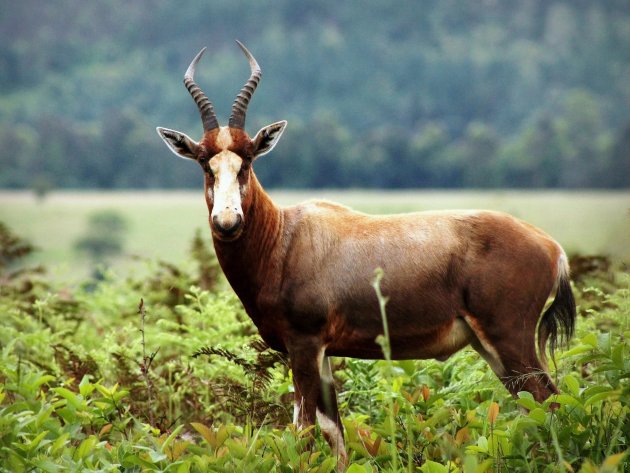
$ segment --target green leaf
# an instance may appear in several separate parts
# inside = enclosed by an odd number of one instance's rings
[[[95,389],[98,390],[101,395],[107,398],[112,398],[113,395],[117,387],[117,385],[114,386],[111,390],[108,388],[98,383],[94,385]]]
[[[49,431],[44,431],[40,433],[37,436],[27,444],[25,445],[26,449],[26,451],[31,452],[35,451],[38,447],[41,441],[45,438]]]
[[[594,347],[590,345],[584,344],[580,344],[566,351],[561,353],[561,358],[565,358],[585,353],[590,352],[594,349]]]
[[[44,409],[45,404],[41,410],[36,417],[35,422],[35,426],[39,428],[42,424],[46,422],[54,411],[54,407],[52,406],[48,406],[48,408]]]
[[[617,369],[622,370],[624,369],[624,350],[625,346],[621,343],[612,348],[611,358]]]
[[[596,386],[591,386],[585,389],[583,393],[583,398],[588,398],[596,394],[608,392],[610,391],[610,387],[605,386],[595,385]]]
[[[591,332],[581,339],[581,342],[587,345],[589,345],[593,348],[597,348],[597,342],[598,342],[596,333]]]
[[[176,471],[176,473],[189,473],[191,468],[191,464],[190,461],[183,461],[178,467]]]
[[[98,440],[93,434],[87,438],[83,440],[75,452],[74,457],[75,460],[82,460],[92,453],[92,451],[98,442]]]
[[[245,458],[247,454],[247,450],[242,444],[238,442],[233,439],[228,439],[225,444],[228,448],[230,452],[230,455],[236,458],[241,459]],[[299,462],[299,458],[293,449],[290,449],[289,454],[293,453],[295,454],[291,457],[291,461],[295,462]]]
[[[600,402],[607,399],[614,398],[619,398],[619,391],[613,390],[606,390],[608,391],[597,393],[590,397],[584,402],[584,406],[586,406]]]
[[[184,428],[184,424],[180,424],[177,428],[175,428],[173,432],[169,435],[163,443],[160,448],[160,451],[163,452],[168,446],[176,437],[179,433]]]
[[[120,390],[113,395],[113,400],[116,402],[118,402],[129,395],[129,391],[127,390]]]
[[[611,333],[598,333],[598,349],[603,353],[607,355],[611,354],[612,342],[612,338]]]
[[[204,425],[204,424],[193,422],[190,425],[199,433],[213,450],[217,450],[225,441],[229,436],[229,432],[228,428],[224,425],[219,426],[218,429],[215,430]]]
[[[518,398],[517,402],[518,404],[524,407],[529,410],[535,409],[538,405],[534,399],[531,393],[524,391],[522,391],[518,393],[519,400]]]
[[[203,438],[212,448],[218,448],[215,446],[216,440],[216,435],[214,431],[210,428],[203,424],[195,422],[191,422],[190,424]]]
[[[49,473],[55,473],[66,470],[63,466],[59,465],[48,459],[43,458],[32,463],[37,467],[37,471],[41,471]]]
[[[623,452],[609,456],[605,460],[602,465],[602,471],[616,471],[621,462],[624,458],[628,452]]]
[[[534,408],[536,409],[532,409],[527,416],[535,421],[540,425],[544,425],[546,421],[546,414],[544,410],[540,408]]]
[[[81,409],[82,405],[81,401],[75,393],[65,388],[61,387],[57,387],[52,389],[53,393],[54,392],[63,398],[72,406],[76,409]]]
[[[121,463],[124,468],[129,468],[133,466],[138,466],[146,468],[150,471],[155,471],[156,469],[154,464],[141,458],[136,454],[127,454],[123,459]]]
[[[314,473],[329,473],[333,472],[337,465],[337,459],[334,457],[328,457],[320,464],[318,468],[314,470]]]
[[[88,375],[84,375],[79,385],[79,393],[85,398],[91,394],[94,390],[95,389],[95,385],[91,384],[90,381],[90,376]]]
[[[31,390],[36,390],[33,388],[38,388],[43,384],[45,384],[51,381],[55,380],[55,377],[51,375],[43,375],[35,380],[33,383],[29,384],[29,388],[33,389]]]
[[[560,394],[558,395],[552,396],[552,397],[548,399],[552,402],[555,402],[561,405],[577,406],[581,406],[581,402],[572,396],[567,394]]]
[[[420,469],[424,473],[448,473],[449,469],[445,466],[441,464],[431,460],[427,460]]]
[[[579,396],[579,389],[580,391],[579,381],[571,374],[567,374],[564,378],[564,382],[567,387],[568,391],[574,396]]]
[[[369,473],[369,469],[368,471],[363,465],[356,463],[352,463],[348,468],[345,473]]]
[[[401,361],[396,361],[396,365],[400,367],[403,370],[406,375],[410,377],[414,375],[416,371],[416,365],[415,360],[399,360]]]
[[[51,453],[55,454],[55,453],[67,443],[70,436],[68,432],[64,433],[56,439],[53,443],[51,447]]]
[[[167,455],[166,454],[159,451],[153,450],[149,450],[149,455],[153,464],[156,464],[163,461],[168,459]]]
[[[476,472],[479,464],[477,457],[477,455],[470,454],[466,454],[464,461],[463,468],[464,473],[471,473]]]
[[[484,473],[489,472],[492,465],[493,459],[487,459],[480,463],[479,462],[476,455],[467,454],[464,461],[463,469],[463,473]]]

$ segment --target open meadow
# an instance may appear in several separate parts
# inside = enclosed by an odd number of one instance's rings
[[[0,251],[0,472],[282,472],[331,473],[338,464],[317,427],[313,442],[309,432],[292,428],[293,387],[286,357],[266,347],[218,269],[211,246],[202,192],[155,192],[141,193],[53,193],[40,202],[28,193],[0,193]],[[524,391],[514,400],[482,359],[469,347],[445,360],[370,361],[338,358],[333,361],[334,381],[338,390],[349,460],[348,473],[405,472],[440,473],[556,472],[573,473],[625,473],[630,471],[630,274],[630,200],[627,192],[421,192],[321,191],[271,193],[277,202],[287,205],[312,197],[323,197],[372,213],[453,208],[486,208],[507,211],[548,230],[571,253],[610,256],[574,258],[572,289],[578,305],[577,331],[570,345],[556,352],[550,371],[561,393],[541,403]],[[122,253],[110,260],[112,270],[103,270],[94,278],[90,259],[74,247],[89,230],[89,216],[104,212],[121,217]],[[22,238],[37,246],[31,253]],[[47,274],[30,268],[44,264]]]
[[[161,259],[178,264],[186,259],[189,243],[198,228],[204,236],[210,238],[203,192],[198,191],[107,192],[56,192],[39,201],[31,192],[0,192],[0,219],[17,233],[32,242],[38,249],[31,261],[45,264],[64,280],[87,274],[89,263],[83,255],[74,251],[73,245],[87,230],[88,216],[101,211],[113,211],[124,219],[127,227],[123,234],[123,253],[113,261],[114,268],[130,269],[139,264],[129,256]],[[569,253],[608,255],[615,261],[630,261],[630,192],[494,191],[320,191],[278,191],[270,193],[278,204],[289,205],[313,198],[322,198],[338,202],[367,213],[387,213],[464,208],[488,209],[504,211],[537,225],[557,239]]]

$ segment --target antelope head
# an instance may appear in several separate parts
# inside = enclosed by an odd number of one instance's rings
[[[158,126],[157,131],[167,145],[177,156],[198,162],[204,171],[205,181],[205,198],[208,206],[210,226],[214,237],[223,241],[234,241],[242,234],[245,213],[243,209],[247,206],[252,175],[252,164],[255,159],[271,151],[281,136],[287,122],[282,121],[263,127],[252,140],[244,129],[248,104],[261,78],[261,70],[256,60],[243,44],[236,41],[249,61],[251,76],[235,99],[227,126],[219,126],[212,104],[194,80],[195,69],[206,48],[202,49],[192,61],[184,76],[184,83],[199,109],[204,131],[202,139],[197,142],[181,132]]]

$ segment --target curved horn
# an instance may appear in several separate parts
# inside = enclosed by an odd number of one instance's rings
[[[247,109],[250,100],[261,78],[262,72],[257,62],[253,56],[243,44],[237,40],[237,43],[244,53],[249,61],[251,72],[251,76],[242,89],[233,103],[231,115],[229,119],[229,127],[233,128],[244,129]]]
[[[206,49],[205,46],[195,57],[189,66],[184,76],[184,84],[193,98],[199,110],[201,117],[204,131],[209,131],[220,127],[217,120],[213,106],[207,97],[200,88],[194,81],[194,75],[196,66]]]

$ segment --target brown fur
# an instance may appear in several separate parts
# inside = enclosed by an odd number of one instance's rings
[[[428,343],[442,338],[456,318],[465,313],[474,314],[494,343],[499,344],[509,334],[533,334],[542,309],[555,284],[561,249],[550,237],[511,216],[495,212],[430,212],[390,216],[369,216],[329,203],[311,202],[284,209],[276,208],[252,174],[249,194],[243,202],[246,230],[239,241],[226,243],[214,239],[219,260],[227,276],[262,335],[277,349],[286,350],[291,336],[313,335],[330,355],[380,358],[382,353],[374,338],[383,332],[376,297],[370,284],[376,267],[384,269],[383,292],[390,298],[388,309],[394,358],[427,358],[449,354],[437,343]],[[524,336],[520,344],[533,346],[533,341]]]
[[[273,331],[275,348],[286,350],[286,337],[278,334],[277,319],[284,330],[316,335],[331,355],[379,358],[383,355],[375,339],[383,330],[375,294],[370,284],[377,266],[384,270],[383,291],[389,298],[388,310],[394,358],[431,358],[444,350],[426,342],[440,338],[457,317],[467,310],[488,323],[488,333],[504,333],[505,329],[535,328],[544,303],[554,287],[557,263],[562,250],[554,241],[510,216],[493,212],[431,212],[381,217],[364,215],[330,203],[311,202],[284,209],[277,208],[263,191],[252,173],[250,197],[243,203],[246,230],[239,241],[226,243],[214,239],[219,260],[230,282],[263,335]],[[498,324],[492,318],[498,307],[508,309],[520,303],[536,314],[529,320],[510,316]],[[272,327],[268,328],[269,311],[276,313]]]

